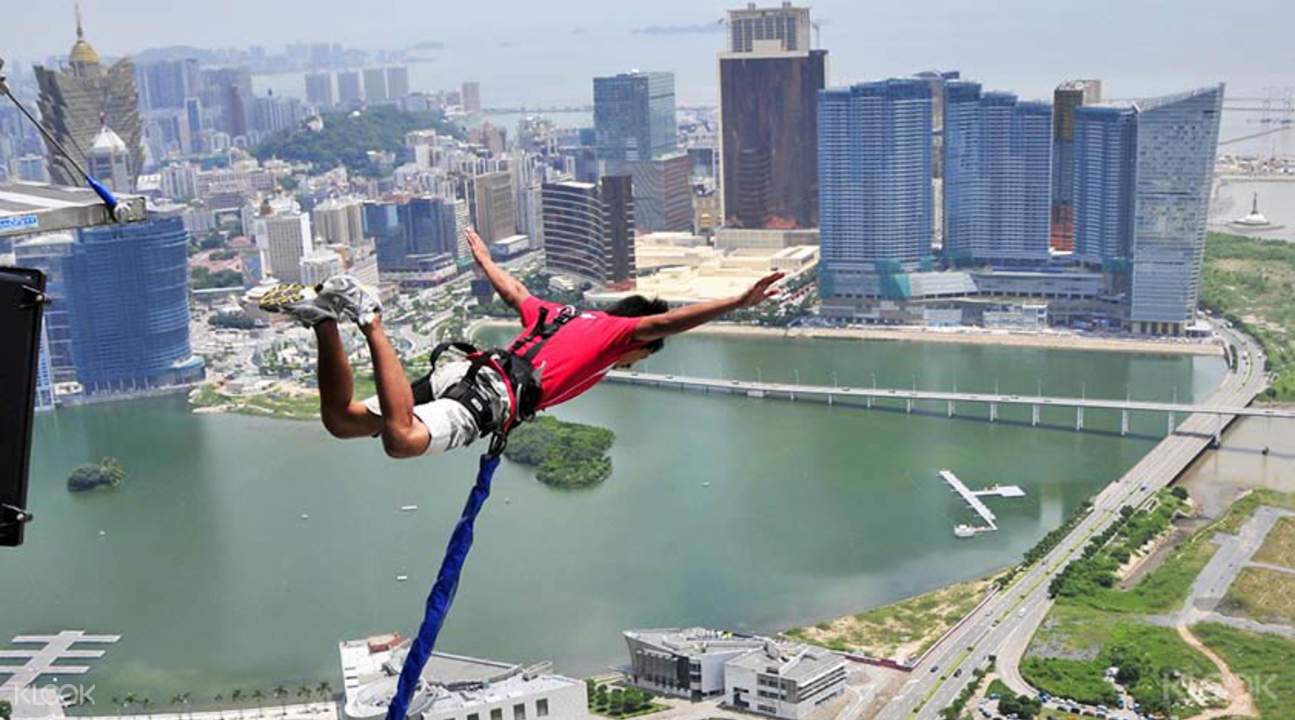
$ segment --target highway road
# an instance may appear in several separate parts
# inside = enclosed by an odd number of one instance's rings
[[[987,663],[990,655],[997,655],[999,672],[1007,684],[1020,692],[1028,689],[1017,668],[1028,642],[1053,604],[1047,593],[1050,581],[1090,540],[1113,522],[1122,506],[1142,504],[1178,476],[1209,444],[1217,427],[1214,418],[1195,412],[1122,477],[1104,489],[1094,498],[1093,509],[1057,546],[1040,561],[1021,571],[1012,584],[968,617],[958,629],[926,655],[896,697],[878,715],[879,720],[933,719],[965,688],[975,668]],[[1209,406],[1246,407],[1265,386],[1262,350],[1252,341],[1228,330],[1221,330],[1239,348],[1236,372],[1229,373],[1205,404]],[[1224,417],[1225,424],[1235,418]]]

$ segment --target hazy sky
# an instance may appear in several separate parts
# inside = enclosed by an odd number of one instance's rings
[[[675,71],[680,103],[715,103],[715,52],[723,45],[723,34],[701,31],[648,35],[634,30],[652,25],[704,29],[741,2],[705,0],[490,0],[454,3],[430,0],[223,0],[83,0],[87,37],[104,56],[164,45],[223,47],[261,44],[276,50],[287,42],[334,41],[366,49],[402,48],[420,41],[442,41],[447,48],[413,74],[415,89],[449,88],[468,78],[480,79],[484,104],[589,102],[591,76],[634,68]],[[843,84],[920,70],[956,68],[990,88],[1015,90],[1028,97],[1045,96],[1059,79],[1096,76],[1105,82],[1108,96],[1123,97],[1160,93],[1220,80],[1228,81],[1231,95],[1253,95],[1270,86],[1295,86],[1295,3],[1288,0],[1085,0],[1063,4],[1052,0],[823,0],[812,4],[813,18],[822,21],[822,44],[829,52],[829,82]],[[6,7],[0,33],[0,51],[28,61],[66,52],[74,36],[71,0],[3,0]]]

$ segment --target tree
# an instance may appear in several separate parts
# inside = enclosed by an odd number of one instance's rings
[[[10,702],[2,700],[0,700],[0,719],[7,720],[11,717],[12,711],[12,706]]]
[[[272,691],[273,695],[280,701],[281,706],[281,710],[285,716],[286,714],[286,698],[289,694],[287,689],[281,684],[279,684]]]
[[[331,698],[333,693],[332,688],[330,683],[326,681],[321,681],[316,687],[316,692],[320,695],[321,699],[327,700]]]
[[[264,710],[261,704],[265,697],[264,693],[259,689],[255,689],[252,694],[252,701],[257,705],[258,715],[263,716],[264,714]]]

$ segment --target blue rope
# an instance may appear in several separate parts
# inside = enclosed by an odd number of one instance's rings
[[[453,531],[437,577],[426,602],[425,614],[416,638],[412,642],[400,675],[396,693],[388,707],[386,720],[405,720],[409,704],[418,686],[419,679],[433,649],[438,635],[455,596],[461,570],[472,544],[475,520],[489,493],[493,475],[499,463],[499,455],[481,455],[477,478],[460,517]]]

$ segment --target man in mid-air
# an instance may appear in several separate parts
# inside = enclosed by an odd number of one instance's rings
[[[322,423],[337,438],[380,437],[389,457],[407,458],[465,446],[477,438],[510,428],[519,419],[573,398],[591,388],[612,368],[625,368],[661,349],[665,338],[694,328],[734,310],[752,307],[778,294],[773,287],[783,273],[769,273],[741,295],[670,309],[665,302],[636,295],[626,297],[605,311],[580,311],[533,297],[523,284],[493,262],[486,244],[470,229],[466,235],[474,259],[500,297],[519,313],[523,331],[505,351],[490,351],[434,366],[428,376],[411,384],[381,324],[381,303],[376,292],[347,275],[336,276],[313,288],[292,282],[276,285],[258,300],[264,310],[287,314],[315,330],[318,344],[317,370]],[[352,371],[337,323],[341,318],[356,322],[366,339],[373,362],[377,395],[361,402],[354,399]]]

